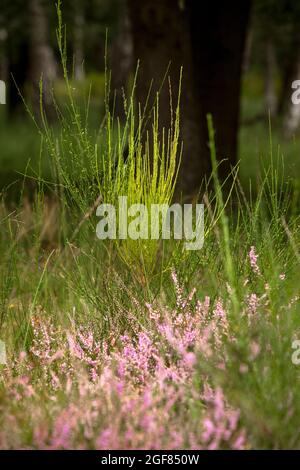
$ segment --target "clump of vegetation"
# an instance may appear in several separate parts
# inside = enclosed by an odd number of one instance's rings
[[[273,145],[270,141],[270,166],[257,185],[257,194],[247,199],[235,170],[231,189],[225,193],[219,180],[213,125],[210,116],[208,122],[213,173],[211,185],[204,190],[205,214],[205,238],[202,250],[185,251],[180,240],[100,240],[96,239],[96,207],[102,202],[116,204],[120,195],[127,196],[130,204],[171,203],[180,159],[180,112],[177,104],[169,131],[159,132],[159,104],[157,99],[150,113],[153,134],[143,135],[146,114],[134,106],[135,79],[131,98],[125,104],[126,123],[123,127],[109,107],[109,77],[106,83],[106,107],[99,134],[93,135],[89,127],[88,105],[83,114],[68,78],[64,33],[59,9],[58,41],[69,102],[64,108],[58,108],[59,123],[55,129],[49,125],[42,106],[38,127],[41,139],[40,161],[50,160],[53,178],[46,180],[41,173],[36,179],[36,189],[29,200],[22,191],[19,204],[7,205],[4,196],[1,202],[0,335],[7,345],[7,364],[0,365],[0,448],[65,449],[179,449],[206,449],[299,448],[299,429],[298,366],[293,359],[293,343],[300,331],[299,302],[299,217],[273,158]]]

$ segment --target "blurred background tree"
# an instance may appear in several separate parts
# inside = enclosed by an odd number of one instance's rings
[[[291,104],[291,83],[300,76],[300,4],[292,0],[247,0],[238,4],[232,1],[216,4],[192,0],[63,0],[63,14],[67,29],[67,45],[70,71],[79,97],[84,97],[92,84],[91,119],[103,108],[106,34],[108,38],[108,62],[111,69],[111,105],[124,123],[123,97],[128,95],[138,61],[139,65],[136,98],[144,108],[148,96],[148,112],[159,89],[161,129],[170,125],[170,83],[175,103],[179,84],[180,70],[183,65],[183,78],[181,102],[181,125],[184,150],[179,186],[186,195],[194,194],[211,171],[207,135],[206,114],[212,113],[216,130],[216,140],[221,176],[224,181],[234,166],[241,157],[242,178],[251,178],[256,172],[259,151],[266,149],[268,114],[272,116],[275,139],[284,143],[287,164],[296,167],[297,137],[300,124],[300,107]],[[52,90],[63,102],[65,90],[62,80],[55,34],[57,21],[54,1],[36,0],[2,0],[0,19],[0,78],[7,83],[8,105],[0,110],[2,150],[0,160],[1,185],[8,182],[7,171],[23,170],[29,157],[36,159],[33,132],[25,116],[24,107],[14,81],[38,118],[39,112],[39,80],[43,75],[43,102],[48,117],[55,123],[55,113],[52,104]],[[16,132],[22,133],[25,128],[23,145],[18,147],[10,140]],[[300,178],[300,166],[299,171],[290,173]]]

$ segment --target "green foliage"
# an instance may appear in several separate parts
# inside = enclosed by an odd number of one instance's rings
[[[149,311],[143,307],[150,301],[160,311],[178,312],[178,305],[170,275],[173,266],[183,286],[183,295],[196,287],[195,304],[209,296],[213,304],[220,299],[228,314],[230,336],[235,340],[226,342],[225,364],[216,363],[215,356],[198,355],[197,374],[200,385],[204,376],[215,386],[221,386],[230,405],[239,409],[249,448],[299,448],[300,442],[298,430],[300,407],[298,387],[299,369],[291,360],[291,343],[300,333],[299,299],[300,247],[298,205],[286,178],[285,169],[281,168],[281,152],[278,148],[279,133],[269,132],[265,124],[243,129],[241,134],[242,152],[242,186],[234,171],[234,184],[226,199],[217,176],[217,162],[213,125],[209,117],[210,145],[212,156],[214,189],[205,191],[205,238],[203,250],[185,252],[180,241],[165,241],[162,245],[157,241],[100,241],[96,239],[95,201],[117,204],[119,195],[127,195],[129,204],[140,202],[148,207],[153,203],[171,203],[180,155],[179,130],[180,118],[177,104],[169,130],[159,134],[159,98],[151,110],[152,133],[145,135],[144,126],[149,115],[134,107],[134,82],[131,97],[124,103],[127,117],[125,127],[121,126],[109,105],[109,74],[106,73],[104,117],[97,134],[89,124],[89,90],[84,105],[73,81],[69,78],[64,29],[59,15],[58,42],[63,64],[64,84],[62,95],[69,97],[66,105],[57,98],[59,122],[56,128],[50,127],[41,108],[42,127],[38,126],[41,139],[41,154],[36,159],[36,190],[29,201],[21,191],[20,204],[7,205],[3,194],[0,209],[0,337],[7,342],[9,357],[15,359],[19,350],[30,350],[32,343],[31,319],[36,316],[59,327],[89,327],[101,344],[113,346],[124,333],[135,339],[138,331],[150,331]],[[198,424],[205,404],[190,397],[192,422]],[[249,252],[252,245],[258,255],[259,272],[254,270],[249,259]],[[42,168],[50,156],[53,175],[47,179]],[[256,179],[255,191],[246,182],[250,172]],[[180,401],[172,412],[186,416]],[[256,152],[263,155],[261,168],[256,167]],[[285,144],[290,153],[297,151],[296,143]],[[39,396],[39,405],[44,402],[40,398],[46,391],[46,385]],[[185,309],[177,317],[184,320]],[[16,130],[20,140],[24,143],[22,135]],[[126,146],[129,156],[123,158]],[[35,374],[43,375],[44,367]],[[28,432],[25,441],[30,442]],[[255,356],[252,349],[258,348]]]
[[[170,129],[163,132],[159,140],[159,96],[151,112],[152,122],[152,135],[144,134],[145,122],[148,118],[146,111],[139,110],[137,120],[134,102],[135,80],[132,89],[132,93],[128,103],[124,102],[126,122],[122,128],[109,106],[109,76],[106,71],[105,100],[105,114],[98,135],[92,137],[88,124],[90,95],[87,99],[87,105],[83,115],[76,99],[76,90],[69,78],[67,63],[66,38],[62,22],[60,3],[58,1],[58,15],[59,23],[57,32],[58,46],[60,51],[68,105],[63,109],[58,110],[60,121],[60,131],[58,135],[49,127],[44,112],[41,107],[43,127],[41,131],[54,165],[57,176],[67,194],[82,213],[86,214],[97,200],[117,206],[119,196],[127,196],[129,205],[141,203],[150,211],[151,204],[170,204],[174,191],[180,154],[179,133],[179,106],[180,94]],[[131,269],[135,265],[139,275],[144,276],[153,272],[160,244],[159,241],[150,239],[137,242],[129,240],[116,241],[120,256]],[[125,148],[128,154],[125,161]]]

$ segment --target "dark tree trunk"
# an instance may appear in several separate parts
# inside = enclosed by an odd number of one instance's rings
[[[112,73],[111,78],[111,83],[112,99],[114,99],[115,113],[123,122],[125,119],[123,92],[126,96],[126,89],[130,73],[132,71],[133,53],[133,47],[131,33],[131,28],[127,5],[126,0],[120,0],[119,4],[118,21],[118,33],[112,45],[111,56],[111,69]]]
[[[279,99],[278,111],[282,118],[282,126],[285,137],[289,138],[299,129],[300,123],[300,105],[293,104],[291,99],[293,93],[292,84],[294,81],[299,79],[300,67],[300,31],[298,18],[296,18],[292,28],[289,48],[285,55],[285,62],[283,68],[283,74],[281,92]]]
[[[212,113],[214,125],[216,132],[216,143],[218,160],[227,159],[219,166],[219,174],[222,179],[226,178],[237,161],[238,137],[242,67],[246,35],[250,11],[251,1],[235,2],[231,1],[225,2],[203,2],[200,9],[197,0],[189,0],[187,6],[189,11],[192,39],[192,44],[198,94],[198,105],[202,113],[202,134],[204,131],[204,140],[207,141],[207,132],[203,125],[206,121],[205,117],[207,113]],[[209,149],[205,147],[200,159],[209,160]]]
[[[271,116],[275,114],[277,110],[277,96],[275,86],[276,62],[276,56],[275,51],[274,44],[270,36],[265,39],[265,74],[264,78],[265,82],[264,84],[265,94],[265,104],[267,112],[270,113]]]
[[[8,58],[7,43],[7,39],[8,35],[7,26],[5,23],[6,17],[2,14],[0,14],[0,80],[3,80],[6,84],[8,80]]]
[[[189,194],[197,190],[201,182],[201,177],[207,170],[207,162],[199,158],[201,151],[201,138],[198,125],[199,121],[199,112],[195,104],[195,88],[191,57],[190,40],[186,10],[181,8],[177,0],[128,0],[132,31],[135,59],[140,61],[140,66],[137,87],[137,99],[144,106],[151,82],[153,79],[152,92],[149,103],[152,104],[157,91],[160,90],[159,101],[159,111],[160,127],[168,129],[170,125],[170,98],[168,78],[162,83],[167,71],[172,86],[173,104],[176,103],[179,86],[180,70],[183,65],[183,79],[181,105],[181,136],[184,141],[184,151],[180,179],[180,189]]]
[[[83,81],[85,77],[84,66],[84,25],[85,21],[83,3],[77,0],[74,3],[73,32],[73,44],[74,66],[74,78],[79,81]]]
[[[6,111],[9,116],[13,116],[21,113],[25,114],[26,111],[21,98],[19,95],[18,88],[23,97],[25,94],[25,84],[27,79],[28,61],[28,41],[26,24],[22,16],[16,20],[16,16],[19,6],[18,4],[10,11],[4,9],[0,16],[1,25],[0,26],[0,47],[1,51],[0,66],[0,79],[4,80],[6,84]]]
[[[220,177],[225,180],[231,170],[231,166],[236,163],[242,66],[246,34],[251,0],[245,0],[239,4],[235,2],[224,2],[217,5],[213,2],[200,2],[196,0],[188,0],[181,2],[174,0],[128,0],[131,21],[135,55],[141,62],[137,91],[139,101],[144,103],[148,92],[151,80],[153,79],[153,91],[158,90],[170,62],[169,74],[171,78],[173,90],[177,90],[180,67],[183,66],[183,81],[181,105],[181,125],[184,150],[179,183],[179,188],[187,195],[198,191],[204,178],[210,175],[211,169],[206,117],[207,113],[212,113],[216,132],[216,144],[219,159],[227,159],[220,167]],[[160,111],[161,125],[168,128],[170,121],[170,112],[168,84],[167,80],[160,92]]]
[[[8,65],[9,69],[9,73],[7,85],[7,98],[8,114],[11,116],[22,113],[25,114],[25,107],[19,93],[23,96],[25,96],[25,86],[27,78],[28,60],[28,42],[22,41],[18,46],[18,50],[13,46],[14,37],[9,36],[8,41],[8,53],[9,61]]]
[[[279,115],[283,115],[288,109],[290,104],[291,94],[291,86],[293,81],[299,78],[298,71],[299,73],[299,61],[300,39],[300,26],[297,20],[294,25],[291,34],[291,42],[289,46],[289,50],[285,53],[285,60],[283,64],[283,73],[281,91],[279,99],[278,108]]]
[[[53,51],[49,43],[49,30],[45,0],[29,0],[29,22],[29,37],[30,70],[29,77],[31,82],[32,100],[35,112],[38,117],[39,113],[39,106],[40,96],[39,83],[42,76],[43,83],[43,102],[44,110],[49,119],[53,117],[53,111],[51,92],[51,84],[56,76],[57,69],[57,65],[55,60]]]
[[[246,35],[245,47],[243,61],[242,68],[242,72],[244,73],[248,72],[249,69],[251,65],[252,56],[253,50],[253,46],[254,30],[252,25],[251,23],[248,27],[248,31]],[[250,24],[251,22],[251,20],[250,19]]]
[[[298,58],[295,57],[295,61],[293,69],[294,69],[294,74],[291,78],[291,81],[289,85],[289,95],[286,100],[287,102],[285,105],[282,120],[282,125],[285,138],[290,138],[299,130],[300,124],[300,104],[296,104],[292,102],[292,95],[294,91],[291,86],[293,82],[296,78],[299,79],[300,69],[300,55],[298,52]]]

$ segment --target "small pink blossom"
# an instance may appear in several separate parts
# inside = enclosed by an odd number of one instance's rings
[[[257,263],[258,255],[256,254],[255,247],[253,246],[251,246],[249,253],[249,258],[251,267],[254,273],[260,276],[261,274],[260,269]]]

